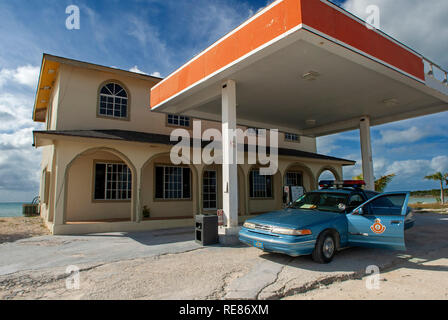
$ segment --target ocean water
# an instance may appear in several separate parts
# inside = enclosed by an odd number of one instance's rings
[[[23,216],[22,213],[22,204],[24,203],[0,203],[0,217],[19,217]]]
[[[437,203],[437,202],[436,198],[428,197],[411,197],[409,203],[410,201],[410,204],[422,203],[429,204]]]
[[[22,213],[22,204],[24,203],[0,203],[0,217],[19,217],[23,216]],[[437,202],[435,198],[417,197],[411,197],[410,202],[410,204],[421,203],[435,203]]]

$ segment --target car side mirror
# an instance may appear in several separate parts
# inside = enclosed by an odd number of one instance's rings
[[[362,207],[355,209],[353,212],[354,215],[363,215],[364,213],[364,211]]]

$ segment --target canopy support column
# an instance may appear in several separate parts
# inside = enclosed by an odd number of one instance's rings
[[[366,117],[361,118],[360,123],[360,135],[361,147],[362,159],[363,177],[366,183],[366,189],[369,190],[375,191],[375,183],[373,163],[372,148],[371,142],[370,123],[370,118],[366,116]]]
[[[222,176],[223,184],[223,204],[225,226],[220,229],[220,242],[224,244],[231,244],[238,243],[238,186],[237,157],[236,124],[236,83],[232,80],[227,80],[222,87],[222,137],[223,145],[222,149],[223,153]]]

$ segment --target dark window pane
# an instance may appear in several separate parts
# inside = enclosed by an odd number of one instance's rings
[[[162,167],[156,167],[156,181],[155,186],[156,184],[155,197],[158,199],[162,199],[164,198],[164,194],[163,192],[164,188],[163,184],[164,178],[164,168]]]
[[[104,200],[105,198],[105,176],[106,168],[104,164],[96,164],[95,169],[95,190],[94,199],[99,200]]]
[[[272,192],[272,176],[266,176],[266,186],[267,188],[266,193],[266,197],[272,197],[273,193]]]
[[[250,174],[249,182],[250,190],[250,197],[255,197],[253,184],[254,178],[254,171],[251,171]]]
[[[112,83],[108,84],[107,83],[106,87],[110,92],[110,94],[114,94],[114,84]]]
[[[109,90],[105,87],[103,87],[100,92],[102,94],[110,94]]]
[[[184,168],[183,171],[183,198],[185,199],[189,199],[191,196],[191,183],[190,179],[191,175],[190,172],[190,168]]]
[[[121,117],[126,118],[127,116],[127,108],[125,105],[121,107]]]

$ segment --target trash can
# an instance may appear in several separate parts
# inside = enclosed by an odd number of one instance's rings
[[[195,235],[196,242],[204,246],[216,244],[219,242],[218,229],[218,216],[214,215],[197,215],[196,218],[196,224]]]

